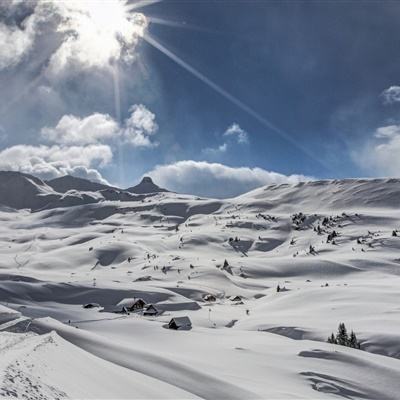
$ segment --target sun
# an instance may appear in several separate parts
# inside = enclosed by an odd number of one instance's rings
[[[67,1],[60,1],[53,3],[63,20],[58,27],[58,31],[64,34],[64,41],[52,58],[51,63],[55,71],[65,68],[66,64],[70,61],[85,67],[107,67],[120,60],[130,62],[136,58],[135,50],[139,41],[145,34],[148,24],[147,17],[143,13],[131,11],[125,0],[71,0]]]
[[[131,13],[125,0],[105,0],[101,1],[97,0],[86,0],[79,3],[82,7],[82,11],[85,12],[95,28],[98,32],[103,34],[118,35],[125,37],[132,35],[136,35],[142,37],[148,25],[147,19],[143,13],[135,12]]]

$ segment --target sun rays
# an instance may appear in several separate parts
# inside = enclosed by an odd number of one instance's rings
[[[159,0],[140,0],[130,3],[126,0],[69,0],[51,2],[50,11],[54,14],[49,17],[52,21],[57,20],[57,32],[62,38],[60,45],[55,50],[51,49],[40,67],[38,77],[30,82],[19,94],[16,98],[10,99],[7,109],[18,101],[44,80],[50,82],[58,80],[63,74],[75,73],[77,71],[86,73],[92,69],[108,71],[112,77],[115,116],[116,120],[121,121],[121,94],[124,86],[123,79],[119,71],[132,64],[140,57],[137,45],[142,40],[159,51],[179,66],[244,112],[256,120],[269,131],[279,136],[326,169],[330,170],[326,163],[301,144],[292,136],[255,110],[238,97],[173,52],[159,39],[150,32],[152,23],[162,26],[208,32],[213,32],[205,28],[194,26],[184,21],[173,21],[157,16],[151,15],[151,10],[146,7],[162,2]],[[119,161],[122,169],[122,148]],[[37,8],[46,3],[39,1]],[[1,109],[0,113],[4,113],[6,109]]]
[[[143,36],[143,39],[149,44],[161,52],[177,64],[183,68],[223,97],[254,118],[261,124],[268,129],[274,132],[298,149],[325,168],[329,170],[328,165],[323,161],[319,159],[308,149],[300,144],[288,134],[273,124],[268,120],[239,99],[230,93],[191,65],[175,54],[158,40],[155,39],[150,33],[146,32]]]

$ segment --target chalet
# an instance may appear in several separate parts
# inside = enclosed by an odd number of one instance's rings
[[[153,304],[149,304],[144,307],[143,315],[148,316],[155,316],[161,313],[160,312]]]
[[[170,329],[179,330],[190,330],[192,326],[190,319],[186,316],[182,317],[176,317],[171,319],[168,325],[169,330]]]
[[[204,301],[212,302],[216,302],[216,300],[217,300],[215,296],[211,294],[207,294],[203,296]]]
[[[146,303],[143,299],[139,298],[126,298],[122,300],[116,305],[117,310],[121,312],[131,312],[139,310],[142,310],[146,304]]]
[[[231,296],[230,299],[232,302],[242,302],[242,297],[238,295],[234,296]]]

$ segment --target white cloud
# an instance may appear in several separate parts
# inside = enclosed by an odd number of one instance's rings
[[[32,14],[22,22],[21,26],[13,25],[8,25],[0,21],[0,70],[17,65],[21,60],[29,51],[32,47],[34,41],[36,25],[36,17]]]
[[[65,73],[69,74],[76,71],[94,68],[108,68],[116,61],[121,60],[128,63],[133,62],[137,43],[147,27],[147,21],[144,14],[127,11],[127,0],[49,0],[11,1],[3,0],[0,4],[0,16],[7,17],[7,24],[0,21],[0,70],[18,64],[34,45],[36,40],[41,34],[41,27],[46,25],[46,34],[52,35],[60,41],[59,46],[49,54],[49,60],[46,72],[48,77],[56,78]],[[26,16],[21,22],[21,16]]]
[[[204,153],[204,154],[212,156],[216,156],[226,152],[228,148],[228,144],[227,143],[223,143],[223,144],[215,148],[206,148],[201,151]]]
[[[59,121],[55,127],[44,127],[41,131],[41,136],[52,142],[63,144],[76,144],[80,145],[87,144],[98,143],[111,138],[119,134],[119,126],[113,118],[106,114],[95,113],[84,118],[77,117],[73,115],[64,115]]]
[[[378,175],[389,176],[398,176],[400,168],[400,160],[399,156],[400,152],[400,125],[392,125],[378,128],[373,137],[359,150],[354,150],[351,154],[354,161],[364,170],[376,176]]]
[[[225,131],[222,136],[227,138],[228,140],[223,143],[217,147],[208,147],[202,150],[205,155],[213,157],[218,156],[222,154],[227,152],[228,148],[235,144],[239,144],[241,145],[249,143],[248,134],[236,123],[231,124]]]
[[[44,146],[16,145],[0,151],[0,170],[10,170],[22,172],[35,175],[43,179],[49,179],[69,174],[105,182],[101,175],[94,167],[103,167],[109,164],[112,159],[112,152],[110,147],[106,145],[69,146]]]
[[[248,136],[247,132],[242,129],[237,123],[233,123],[232,125],[228,127],[224,133],[224,136],[234,136],[237,138],[237,142],[241,144],[249,143],[248,142]]]
[[[48,72],[52,75],[58,75],[64,72],[68,72],[74,69],[103,68],[111,66],[114,61],[120,60],[131,62],[134,58],[135,48],[147,25],[147,21],[144,15],[140,13],[127,13],[125,0],[110,0],[106,1],[94,0],[71,0],[65,1],[59,0],[54,2],[54,13],[61,17],[57,32],[64,34],[63,42],[50,59]]]
[[[158,131],[158,126],[155,120],[155,114],[149,111],[143,104],[131,106],[130,110],[131,114],[129,118],[125,120],[124,127],[122,131],[122,135],[124,140],[136,147],[152,147],[157,145],[157,143],[151,141],[150,137]]]
[[[392,104],[398,102],[400,102],[400,86],[392,86],[382,92],[382,96],[384,100],[384,103],[388,104]]]
[[[153,147],[158,144],[150,139],[154,135],[158,132],[158,126],[155,120],[155,115],[142,104],[138,104],[133,106],[129,109],[130,115],[121,126],[108,114],[95,113],[85,117],[79,117],[72,115],[64,115],[54,127],[44,127],[41,131],[41,136],[51,142],[64,145],[81,145],[108,142],[120,140],[135,147]]]
[[[161,186],[177,192],[194,194],[204,196],[221,198],[232,197],[264,185],[287,183],[295,183],[311,179],[301,175],[292,175],[288,176],[259,168],[239,167],[231,167],[217,163],[210,163],[203,161],[186,160],[167,165],[156,166],[153,170],[145,174],[151,176],[157,184]]]

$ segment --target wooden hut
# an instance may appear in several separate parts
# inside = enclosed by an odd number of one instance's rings
[[[187,330],[191,329],[192,325],[190,320],[189,317],[185,316],[183,317],[175,317],[171,319],[168,325],[169,330],[170,329],[179,330]]]

